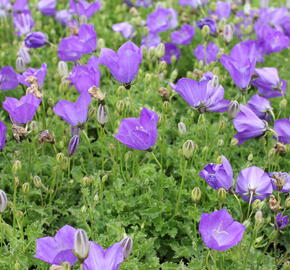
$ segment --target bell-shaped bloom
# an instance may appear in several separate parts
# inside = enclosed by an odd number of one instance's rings
[[[74,13],[80,16],[84,16],[88,18],[92,17],[96,12],[100,10],[101,6],[101,2],[99,1],[98,0],[91,3],[88,2],[84,0],[77,0],[79,1],[74,0],[70,0],[69,4],[70,8],[74,11]]]
[[[13,8],[12,8],[14,12],[21,12],[25,10],[29,10],[28,0],[16,0],[13,5]]]
[[[267,126],[266,122],[262,120],[249,108],[241,104],[240,105],[239,107],[240,111],[233,120],[233,123],[237,132],[235,136],[236,139],[238,139],[238,144],[242,144],[243,143],[247,140],[260,136],[265,133],[268,127]]]
[[[149,31],[148,35],[144,36],[141,41],[141,48],[144,47],[148,48],[150,50],[152,48],[156,48],[161,43],[161,39],[159,35],[157,34],[159,33],[150,33]]]
[[[98,87],[100,86],[100,82],[101,74],[99,68],[99,61],[97,57],[95,56],[91,56],[87,64],[88,65],[78,65],[74,67],[69,78],[72,83],[75,87],[79,93],[86,92],[87,92],[90,87],[94,86]]]
[[[150,6],[153,5],[152,0],[136,0],[135,6],[136,5],[138,7],[145,7],[145,8]]]
[[[224,99],[224,90],[221,85],[214,87],[211,80],[204,79],[199,82],[192,79],[184,78],[178,80],[177,85],[172,85],[173,89],[191,106],[198,109],[201,112],[225,112],[228,108],[230,101]]]
[[[268,122],[272,120],[272,108],[271,104],[268,100],[268,99],[261,97],[257,94],[255,94],[249,99],[248,104],[248,108],[249,108],[261,119],[268,121]]]
[[[283,80],[280,79],[278,73],[277,69],[272,67],[266,67],[262,68],[256,68],[254,73],[258,76],[250,83],[254,86],[258,88],[259,93],[263,96],[267,98],[271,98],[280,96],[285,95],[285,93],[287,86],[287,82]]]
[[[114,244],[108,248],[104,250],[101,246],[94,242],[91,242],[91,245],[89,255],[87,259],[85,260],[84,265],[84,270],[100,270],[104,269],[109,270],[118,270],[121,264],[124,260],[124,255],[123,248],[120,242]]]
[[[193,26],[188,24],[184,24],[180,29],[180,30],[172,32],[171,35],[171,41],[176,44],[187,45],[189,45],[190,44],[195,33],[195,29]]]
[[[6,143],[6,133],[7,129],[6,125],[2,122],[0,120],[0,150],[1,150],[5,147]]]
[[[83,42],[81,42],[77,36],[70,36],[72,37],[67,37],[62,39],[58,47],[58,55],[61,61],[75,61],[79,60],[82,56],[83,54],[83,50],[84,46]]]
[[[283,214],[282,213],[278,213],[275,218],[275,228],[276,226],[279,231],[286,227],[289,222],[289,217],[287,216],[283,216]]]
[[[280,119],[275,121],[274,124],[274,129],[278,136],[278,141],[284,144],[286,144],[290,143],[290,119],[284,118],[285,119]]]
[[[62,24],[66,26],[72,21],[73,10],[72,12],[72,10],[68,10],[64,9],[65,10],[60,10],[56,12],[55,17],[56,20],[58,21]]]
[[[43,46],[47,44],[48,40],[47,39],[47,35],[45,33],[41,32],[30,32],[26,37],[24,41],[26,47],[29,48],[38,48]]]
[[[217,190],[221,188],[228,190],[232,187],[233,183],[233,173],[232,168],[228,160],[223,156],[222,157],[222,164],[218,164],[210,163],[206,165],[199,175],[204,179],[205,179],[208,184],[213,188]]]
[[[246,227],[240,223],[233,220],[232,216],[230,215],[226,209],[220,209],[222,210],[215,211],[211,213],[202,213],[201,218],[199,225],[199,231],[204,243],[208,248],[213,249],[220,251],[224,251],[238,244],[242,240]]]
[[[88,115],[88,109],[89,105],[91,102],[91,96],[87,93],[82,93],[78,98],[76,102],[74,103],[70,101],[65,100],[61,100],[57,103],[53,109],[54,113],[61,117],[62,119],[68,123],[73,127],[77,127],[83,124],[87,121]]]
[[[78,36],[79,40],[83,43],[83,54],[86,54],[94,52],[96,50],[97,42],[97,37],[96,33],[94,29],[94,25],[86,24],[84,24],[79,27]]]
[[[215,13],[218,17],[220,19],[224,18],[228,18],[230,16],[231,12],[231,2],[218,1],[216,4],[216,9]]]
[[[195,50],[193,52],[196,58],[204,63],[209,64],[213,62],[217,61],[217,56],[219,51],[219,47],[215,44],[213,42],[209,42],[205,48],[205,46],[201,44],[197,46]]]
[[[168,64],[170,64],[172,61],[172,57],[175,57],[175,60],[178,60],[180,56],[181,53],[180,50],[175,44],[171,43],[165,43],[164,46],[165,46],[165,50],[164,55],[160,60],[164,61]]]
[[[159,119],[156,113],[146,108],[143,108],[140,114],[140,118],[129,118],[123,119],[119,128],[118,133],[113,135],[116,139],[130,148],[138,150],[147,150],[151,147],[155,145],[157,138],[157,124]]]
[[[203,18],[196,22],[197,25],[201,30],[206,24],[209,28],[211,33],[216,33],[217,31],[217,26],[215,20],[211,18]]]
[[[183,6],[189,6],[193,8],[196,8],[202,5],[203,0],[179,0],[179,4]]]
[[[9,114],[11,121],[16,124],[25,124],[31,121],[32,121],[33,118],[41,102],[41,99],[39,99],[32,94],[28,94],[26,95],[21,97],[20,100],[10,97],[6,97],[4,102],[3,103],[3,109],[7,111]]]
[[[152,33],[164,32],[165,31],[176,28],[178,24],[177,18],[177,14],[175,10],[171,8],[165,9],[167,8],[158,8],[157,10],[147,16],[147,26]]]
[[[0,69],[0,90],[9,90],[13,89],[17,87],[19,83],[17,74],[11,66],[6,66]]]
[[[246,168],[240,171],[240,172],[237,178],[236,191],[242,198],[244,201],[251,202],[251,203],[257,199],[262,200],[271,195],[273,190],[271,180],[267,173],[265,172],[260,168],[254,166],[252,167]]]
[[[106,48],[102,48],[100,54],[99,60],[101,64],[107,67],[111,72],[114,78],[121,83],[130,84],[135,78],[139,69],[139,66],[142,61],[142,53],[141,49],[136,46],[133,42],[128,41],[119,48],[117,53],[110,49]]]
[[[38,84],[41,88],[43,86],[44,82],[47,72],[47,66],[44,62],[44,64],[42,64],[40,69],[30,68],[29,68],[21,75],[22,74],[18,74],[18,78],[19,82],[27,86],[30,86],[30,83],[26,81],[27,78],[31,76],[33,76],[37,78]]]
[[[60,265],[65,262],[69,262],[72,265],[77,262],[78,259],[76,257],[73,253],[74,245],[74,237],[76,229],[68,225],[65,225],[58,231],[54,237],[46,237],[37,239],[36,253],[34,257],[50,264]]]
[[[56,12],[56,0],[40,0],[37,5],[37,9],[44,15],[50,16],[54,16]]]
[[[32,16],[31,12],[28,10],[24,10],[20,12],[13,12],[13,22],[15,30],[15,34],[18,36],[20,36],[28,34],[34,26],[35,25]]]
[[[135,32],[133,25],[127,22],[121,22],[123,23],[118,23],[113,25],[112,27],[113,31],[118,32],[120,32],[123,36],[124,37],[128,39],[132,38],[134,35],[134,30]]]
[[[290,176],[288,173],[284,172],[270,172],[268,174],[271,180],[272,184],[274,190],[287,193],[288,192],[290,191]]]

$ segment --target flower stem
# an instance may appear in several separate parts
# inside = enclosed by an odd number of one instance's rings
[[[154,153],[155,152],[151,152],[152,156],[160,168],[161,171],[163,171],[162,165],[161,164],[158,160]]]
[[[243,221],[243,213],[241,203],[239,199],[235,193],[233,193],[233,195],[238,203],[240,210],[241,221],[242,219]]]
[[[185,174],[186,169],[187,165],[187,160],[185,160],[184,166],[182,170],[182,177],[180,186],[178,195],[178,199],[177,200],[175,210],[174,215],[175,217],[178,211],[179,204],[181,196],[182,189],[184,184]]]

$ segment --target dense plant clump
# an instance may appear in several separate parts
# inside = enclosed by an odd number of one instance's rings
[[[290,1],[242,0],[221,1],[211,0],[181,0],[171,1],[135,0],[58,0],[0,0],[0,103],[0,266],[1,270],[39,269],[64,270],[143,270],[264,269],[289,269],[290,159],[289,55],[290,39]]]

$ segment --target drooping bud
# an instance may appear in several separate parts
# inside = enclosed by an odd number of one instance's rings
[[[183,144],[182,151],[183,155],[188,159],[190,159],[191,158],[193,154],[195,149],[195,145],[192,140],[188,140]]]
[[[22,186],[22,192],[24,193],[28,193],[30,190],[30,184],[27,182],[25,182]]]
[[[60,61],[58,64],[58,73],[60,77],[67,77],[69,75],[67,63],[63,61]]]
[[[36,176],[33,177],[33,182],[35,187],[37,188],[41,188],[42,186],[42,182],[40,177],[36,175]]]
[[[78,147],[80,140],[80,139],[79,135],[74,135],[70,140],[68,150],[68,154],[69,156],[73,155],[76,151]]]
[[[192,200],[194,203],[198,202],[201,198],[201,194],[202,194],[200,189],[199,187],[195,187],[192,191],[191,196]]]
[[[227,193],[225,189],[223,188],[219,188],[218,191],[218,197],[219,201],[224,202],[226,198]]]
[[[131,253],[133,245],[133,241],[131,237],[125,237],[121,242],[121,247],[122,245],[123,249],[124,258],[127,259]]]
[[[102,125],[103,125],[108,122],[108,109],[106,105],[100,104],[99,105],[97,112],[97,121]]]
[[[0,214],[4,212],[7,206],[7,198],[6,193],[2,190],[0,190]]]
[[[179,122],[178,125],[178,130],[180,135],[182,135],[186,133],[187,131],[186,125],[182,122]]]
[[[233,29],[232,25],[226,24],[223,28],[223,32],[222,34],[224,39],[227,43],[231,42],[231,41],[233,38]]]
[[[228,109],[228,114],[231,119],[235,118],[237,114],[240,110],[239,108],[239,104],[238,101],[234,100],[235,101],[231,101],[229,106]]]
[[[88,257],[90,249],[90,243],[88,239],[88,237],[85,231],[81,229],[77,229],[74,236],[74,248],[73,252],[74,254],[78,259],[81,264],[82,264],[87,257]]]
[[[26,67],[24,59],[21,57],[17,57],[16,62],[16,68],[17,72],[21,73],[25,71],[26,69]]]

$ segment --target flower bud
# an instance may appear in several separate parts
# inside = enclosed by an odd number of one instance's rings
[[[35,187],[37,188],[41,188],[42,186],[42,182],[40,177],[36,175],[36,176],[33,177],[33,182]]]
[[[101,38],[99,39],[98,39],[97,43],[97,47],[101,49],[105,47],[105,40]]]
[[[106,105],[100,104],[97,111],[97,121],[102,125],[103,125],[108,122],[108,109]]]
[[[224,202],[226,198],[227,193],[225,189],[223,188],[219,188],[218,191],[218,197],[219,201]]]
[[[93,183],[93,179],[90,175],[89,177],[87,176],[86,176],[81,179],[81,183],[85,186],[87,186],[91,185],[92,181]]]
[[[16,68],[17,72],[22,73],[26,70],[26,67],[24,59],[22,57],[18,57],[16,60]]]
[[[192,191],[191,196],[192,200],[195,204],[197,202],[201,199],[201,195],[202,195],[201,191],[199,187],[195,187]]]
[[[159,72],[161,72],[165,71],[167,67],[167,63],[164,61],[160,61],[158,68]]]
[[[249,16],[251,11],[251,5],[249,0],[246,0],[246,2],[244,6],[244,11],[245,15]]]
[[[233,138],[232,139],[230,143],[232,146],[237,145],[239,141],[237,140],[239,139]]]
[[[249,160],[247,161],[252,161],[253,159],[253,154],[251,153],[249,154],[247,159]]]
[[[156,49],[155,52],[156,57],[158,58],[162,58],[164,56],[165,52],[165,47],[164,43],[160,43]]]
[[[15,177],[14,180],[14,184],[17,188],[19,185],[20,181],[18,177]]]
[[[190,159],[192,156],[195,149],[195,145],[192,140],[187,140],[183,145],[182,150],[183,156],[184,154],[185,158]]]
[[[73,155],[76,151],[80,142],[80,138],[79,135],[74,135],[70,140],[68,150],[68,154],[69,156]]]
[[[258,210],[255,214],[255,222],[257,225],[261,225],[262,224],[264,220],[263,215],[261,210]]]
[[[232,25],[226,24],[223,28],[223,32],[222,34],[224,39],[228,44],[233,38],[233,29]]]
[[[280,109],[283,110],[287,108],[288,100],[286,99],[282,99],[279,104]]]
[[[24,193],[28,193],[30,190],[30,184],[27,182],[23,184],[22,187],[22,192]]]
[[[178,75],[178,71],[176,70],[177,69],[173,70],[170,76],[170,81],[173,82],[175,81]]]
[[[268,0],[260,0],[260,8],[264,9],[262,8],[268,8]]]
[[[19,170],[20,171],[22,167],[22,165],[21,161],[17,160],[15,160],[12,167],[12,171],[15,176]]]
[[[82,15],[79,17],[80,25],[85,24],[89,23],[88,22],[88,20],[86,16]]]
[[[180,135],[182,135],[186,133],[187,131],[187,129],[184,123],[183,122],[179,122],[178,125],[178,130]]]
[[[203,37],[207,37],[209,35],[210,31],[210,29],[208,25],[204,25],[202,28],[201,32]]]
[[[64,266],[55,265],[51,265],[49,269],[50,270],[64,270],[66,269],[62,267]]]
[[[79,259],[80,263],[83,263],[86,258],[88,257],[90,249],[90,243],[88,239],[88,237],[85,231],[81,229],[77,229],[74,236],[74,255]]]
[[[57,161],[59,162],[63,162],[64,158],[64,154],[62,153],[57,153],[56,158]]]
[[[7,202],[8,202],[6,194],[3,190],[0,190],[0,214],[4,212],[7,206]]]
[[[217,143],[217,144],[219,147],[224,145],[224,140],[223,139],[219,139]]]
[[[63,78],[63,77],[67,77],[69,75],[67,63],[63,61],[61,61],[58,63],[58,67],[57,68],[59,76]]]
[[[29,54],[29,49],[23,46],[23,47],[20,48],[17,53],[17,56],[22,58],[25,64],[25,65],[30,63],[31,62],[31,58]]]
[[[228,114],[231,119],[235,118],[237,114],[240,110],[239,107],[239,103],[235,100],[233,101],[231,101],[228,108]]]
[[[126,259],[128,258],[132,250],[133,245],[133,241],[131,237],[126,237],[121,241],[121,245],[123,248],[123,252],[125,260]]]
[[[254,210],[258,209],[256,210],[260,210],[262,207],[262,201],[258,199],[256,199],[252,204],[252,209]]]
[[[213,88],[217,88],[219,85],[219,80],[218,76],[214,75],[212,79],[211,79],[209,83],[210,83],[210,84]]]
[[[243,224],[247,229],[251,224],[251,221],[248,219],[244,221]]]
[[[288,197],[285,201],[285,208],[290,208],[290,197]]]

